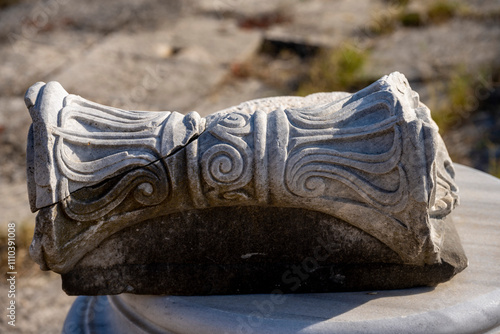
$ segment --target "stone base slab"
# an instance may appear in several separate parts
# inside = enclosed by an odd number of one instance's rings
[[[198,295],[270,293],[277,290],[283,293],[301,293],[368,290],[373,289],[398,289],[419,286],[434,286],[448,280],[467,265],[451,216],[444,220],[444,243],[441,251],[443,261],[437,264],[421,266],[404,264],[397,254],[374,237],[343,221],[322,213],[300,209],[287,208],[228,207],[223,210],[216,208],[181,213],[153,219],[130,227],[113,235],[86,256],[70,272],[62,274],[63,288],[68,295],[97,295],[127,293],[159,295]]]

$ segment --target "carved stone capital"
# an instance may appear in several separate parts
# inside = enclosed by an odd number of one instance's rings
[[[440,264],[443,260],[446,218],[458,202],[453,166],[428,108],[421,103],[403,75],[397,72],[384,77],[357,93],[320,93],[304,97],[279,97],[248,101],[201,119],[197,113],[127,111],[101,105],[67,93],[57,82],[35,84],[28,91],[25,99],[33,120],[28,143],[28,186],[32,211],[40,210],[31,254],[44,267],[66,275],[77,269],[96,249],[127,229],[153,223],[177,226],[173,221],[181,215],[188,226],[192,220],[185,214],[194,213],[207,226],[227,218],[214,218],[214,210],[231,212],[244,208],[252,212],[252,222],[258,225],[259,214],[268,214],[271,208],[309,212],[361,231],[363,240],[374,239],[377,244],[395,255],[393,262],[403,265],[420,266]],[[285,260],[266,251],[271,263]],[[321,222],[310,221],[311,229],[315,231]],[[466,264],[463,259],[454,272],[462,270]],[[225,260],[223,256],[214,262],[224,265]],[[121,257],[117,265],[129,262]]]

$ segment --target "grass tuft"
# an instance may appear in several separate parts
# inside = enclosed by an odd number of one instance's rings
[[[458,66],[457,68],[448,79],[446,79],[444,83],[445,87],[444,95],[439,107],[435,108],[433,112],[433,118],[442,131],[445,131],[456,124],[463,119],[468,117],[471,112],[475,110],[478,104],[478,98],[476,97],[475,90],[477,86],[477,81],[474,76],[469,73],[465,68],[465,66]]]
[[[431,23],[438,24],[443,23],[449,20],[454,17],[457,13],[459,7],[457,3],[445,0],[441,0],[435,2],[428,8],[427,13],[428,18]]]
[[[402,25],[406,27],[419,27],[425,25],[424,19],[423,19],[421,14],[417,12],[403,12],[400,16],[400,20]]]
[[[374,36],[382,35],[391,34],[397,29],[398,25],[397,19],[397,15],[391,15],[387,13],[383,12],[375,15],[372,21],[367,28],[367,33],[370,35],[376,35]]]
[[[363,74],[363,68],[368,56],[367,51],[358,49],[350,44],[345,44],[338,49],[322,51],[312,62],[309,71],[305,80],[300,84],[296,94],[303,96],[317,92],[342,91],[349,91],[359,89],[365,86],[368,81]]]

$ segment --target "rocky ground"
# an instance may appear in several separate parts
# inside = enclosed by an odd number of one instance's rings
[[[5,240],[7,222],[16,222],[18,226],[19,251],[18,310],[15,330],[6,324],[6,316],[0,317],[0,332],[37,333],[60,333],[64,318],[74,298],[61,292],[59,275],[41,274],[25,254],[35,216],[29,211],[25,183],[25,148],[30,119],[22,98],[26,89],[37,81],[59,81],[67,91],[100,103],[134,110],[176,110],[182,112],[195,110],[204,115],[249,99],[278,95],[293,95],[311,88],[330,90],[335,87],[349,90],[396,70],[405,74],[423,102],[430,106],[443,129],[443,135],[454,160],[500,175],[500,0],[447,1],[333,0],[281,0],[277,1],[209,0],[191,1],[129,0],[121,1],[27,0],[14,2],[0,10],[0,197],[0,240]],[[325,65],[320,79],[338,86],[316,85],[311,70]],[[4,280],[0,285],[1,308],[7,299],[7,287]],[[344,76],[358,79],[340,86],[336,78]],[[351,53],[362,59],[362,66],[352,67]],[[4,254],[2,254],[2,272],[6,272]]]

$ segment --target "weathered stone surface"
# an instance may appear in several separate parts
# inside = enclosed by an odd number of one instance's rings
[[[352,38],[356,36],[367,27],[376,16],[388,10],[376,1],[361,0],[354,3],[348,0],[342,0],[334,2],[315,1],[299,2],[289,7],[294,12],[290,14],[294,23],[289,25],[277,25],[270,28],[265,35],[266,39],[292,42],[301,44],[331,47],[337,47],[347,41],[341,36],[349,36]]]
[[[305,97],[281,97],[250,101],[203,118],[195,112],[184,116],[175,112],[135,112],[103,106],[69,94],[57,83],[38,83],[28,90],[25,98],[33,120],[28,147],[28,185],[32,210],[40,210],[31,255],[44,267],[63,274],[64,284],[68,293],[103,294],[130,291],[135,293],[208,294],[266,292],[282,280],[284,270],[311,258],[315,267],[309,284],[301,292],[405,287],[436,284],[450,278],[466,266],[466,260],[448,216],[458,200],[452,164],[427,108],[420,102],[403,75],[394,72],[355,94],[339,93],[321,93]],[[320,238],[327,238],[326,245],[342,250],[322,261],[315,252]]]
[[[221,18],[228,17],[234,17],[243,27],[252,28],[252,21],[255,29],[261,26],[264,30],[264,37],[269,40],[317,46],[336,47],[345,41],[345,36],[353,37],[370,23],[374,17],[388,9],[384,5],[377,1],[362,0],[354,2],[347,0],[338,0],[334,2],[327,2],[319,0],[297,1],[293,0],[265,1],[261,0],[249,2],[239,0],[229,1],[219,1],[203,0],[198,3],[198,7],[202,12],[211,13]],[[247,19],[248,24],[244,25]]]
[[[268,293],[276,289],[286,293],[343,291],[404,288],[439,284],[453,276],[466,265],[458,237],[451,221],[445,221],[446,237],[441,256],[442,262],[423,266],[406,264],[395,252],[374,237],[343,221],[322,213],[294,208],[265,208],[243,207],[214,208],[196,211],[189,211],[149,220],[114,234],[89,253],[68,273],[62,274],[64,291],[71,295],[91,295],[127,293],[184,295],[200,295],[252,293]]]
[[[55,73],[80,54],[86,51],[98,38],[97,34],[88,32],[77,34],[70,32],[61,32],[57,31],[49,36],[45,34],[39,34],[35,38],[27,37],[21,34],[15,36],[10,42],[0,49],[0,56],[3,61],[0,64],[0,70],[4,79],[0,84],[0,90],[3,95],[20,95],[38,78],[50,77],[54,73]]]
[[[496,265],[500,256],[500,231],[498,218],[500,214],[500,180],[479,171],[456,164],[456,180],[461,190],[461,205],[453,212],[454,224],[462,237],[463,246],[470,260],[470,266],[450,282],[432,288],[424,287],[396,290],[371,290],[363,292],[323,293],[285,295],[278,288],[270,294],[207,296],[159,296],[124,294],[116,296],[79,296],[64,323],[67,331],[83,328],[95,328],[96,334],[113,332],[142,333],[145,328],[159,332],[170,332],[188,334],[237,333],[273,334],[362,333],[418,334],[437,333],[441,334],[460,333],[498,333],[500,321],[500,267]],[[81,309],[89,310],[82,314]]]
[[[500,26],[492,25],[488,22],[453,20],[448,25],[430,26],[415,30],[398,30],[394,34],[380,38],[374,46],[367,68],[369,75],[378,76],[396,70],[403,72],[407,76],[408,80],[418,82],[435,80],[439,77],[445,75],[450,68],[463,68],[469,70],[469,73],[480,73],[481,69],[488,66],[499,66],[499,49],[494,42],[500,39]],[[425,96],[432,96],[432,92],[427,92]],[[473,40],[474,44],[463,42]],[[460,31],[459,35],[452,33]]]
[[[89,51],[84,60],[69,65],[51,79],[59,82],[70,91],[98,102],[126,109],[135,109],[188,110],[194,107],[224,79],[228,72],[231,63],[244,61],[260,47],[261,35],[254,31],[243,31],[232,25],[227,26],[215,18],[195,17],[185,19],[173,26],[167,22],[153,30],[133,32],[126,34],[118,33],[110,35]],[[95,90],[95,82],[99,82],[100,89]],[[192,94],[184,94],[187,90]],[[114,65],[120,63],[119,67]]]

